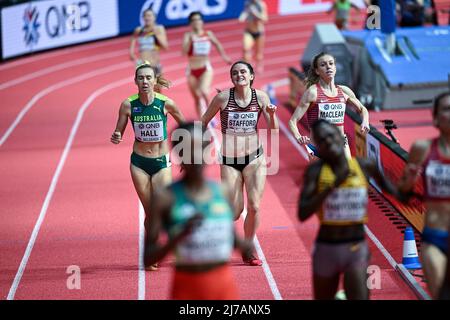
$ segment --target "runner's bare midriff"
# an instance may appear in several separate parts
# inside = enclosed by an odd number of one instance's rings
[[[224,134],[222,144],[222,155],[228,157],[243,157],[257,151],[261,144],[258,137],[258,133],[251,133],[247,134]]]
[[[144,157],[155,158],[160,157],[169,153],[169,149],[167,140],[166,140],[159,142],[141,142],[134,140],[133,150],[135,153]]]
[[[189,65],[190,69],[198,69],[203,67],[208,63],[209,59],[207,56],[192,56],[190,57],[189,58]]]

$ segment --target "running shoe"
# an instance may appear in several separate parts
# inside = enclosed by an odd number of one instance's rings
[[[251,266],[260,266],[262,265],[262,261],[257,258],[253,255],[247,257],[243,256],[242,257],[244,263]]]
[[[158,267],[158,263],[156,263],[149,266],[146,266],[145,269],[147,271],[157,271],[159,266]]]

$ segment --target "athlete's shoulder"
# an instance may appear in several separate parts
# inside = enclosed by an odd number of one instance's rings
[[[165,29],[164,25],[157,24],[159,25],[155,25],[155,31],[164,31]]]
[[[316,84],[314,84],[307,88],[303,95],[308,102],[312,102],[316,100],[318,92],[317,93],[317,88]]]
[[[219,101],[223,101],[227,102],[229,98],[231,89],[226,89],[226,90],[219,91],[215,97],[216,100]]]
[[[352,89],[347,86],[343,85],[336,85],[336,87],[341,89],[342,90],[344,94],[346,94],[350,96],[353,96],[354,94],[352,90]]]
[[[255,90],[256,96],[258,100],[258,101],[262,102],[266,104],[268,104],[270,103],[270,99],[268,93],[262,90],[256,89]]]
[[[139,95],[137,94],[133,94],[135,95],[130,96],[123,101],[122,104],[124,106],[131,106],[131,102],[132,104],[133,102],[138,100],[139,99]]]
[[[264,96],[268,96],[267,92],[259,89],[254,88],[256,89],[254,89],[257,95],[260,96],[258,95]]]
[[[155,98],[160,100],[166,102],[170,100],[170,98],[160,93],[156,92],[155,93]]]

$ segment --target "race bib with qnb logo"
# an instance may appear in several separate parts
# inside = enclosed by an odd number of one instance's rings
[[[362,222],[366,214],[367,210],[368,197],[366,188],[361,188],[339,188],[333,191],[327,198],[323,206],[324,215],[323,218],[324,222],[344,222],[348,221],[355,222]]]
[[[258,118],[258,112],[228,112],[228,124],[227,128],[236,132],[241,132],[248,133],[256,131],[257,122]]]
[[[207,40],[203,41],[193,41],[193,55],[198,56],[208,55],[210,52],[211,46],[211,42]]]
[[[138,141],[145,142],[159,142],[164,140],[163,121],[157,121],[155,122],[135,122],[134,125],[135,136]]]
[[[425,173],[427,184],[427,191],[429,196],[439,198],[446,198],[450,200],[450,164],[443,164],[439,162],[430,161],[426,169]]]
[[[339,103],[318,103],[319,113],[318,118],[326,120],[334,124],[343,124],[344,122],[346,104],[341,102]]]
[[[233,236],[233,221],[229,219],[210,219],[208,220],[204,220],[195,230],[192,234],[187,237],[185,241],[178,246],[176,254],[178,263],[189,264],[193,264],[211,262],[228,261],[232,252],[234,239]]]

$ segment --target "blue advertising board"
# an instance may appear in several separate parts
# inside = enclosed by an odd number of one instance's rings
[[[121,34],[131,33],[138,25],[142,25],[142,12],[150,7],[155,13],[157,17],[157,23],[166,26],[164,27],[188,25],[188,15],[194,11],[200,11],[204,17],[204,22],[237,18],[242,11],[244,7],[245,0],[119,0],[119,29]]]

